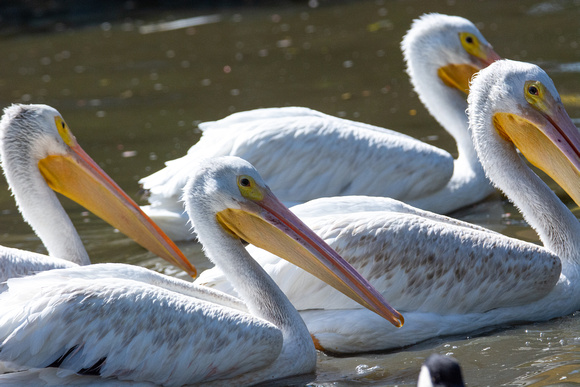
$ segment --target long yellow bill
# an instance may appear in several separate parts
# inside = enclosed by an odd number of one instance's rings
[[[466,94],[467,95],[469,91],[469,83],[474,74],[486,67],[495,61],[502,58],[495,52],[491,46],[483,45],[477,42],[476,48],[468,50],[471,58],[472,58],[472,64],[451,64],[438,68],[438,76],[446,86],[457,89]]]
[[[260,207],[259,212],[247,205],[242,209],[226,209],[217,214],[218,222],[230,233],[246,241],[271,252],[309,272],[362,305],[383,317],[397,327],[401,327],[404,322],[403,316],[389,305],[382,295],[347,262],[282,204],[267,187],[261,189],[259,197],[252,201]]]
[[[511,142],[518,148],[528,161],[546,173],[567,192],[580,207],[580,132],[575,126],[561,103],[548,97],[525,117],[518,115],[506,113],[496,113],[493,118],[494,125],[499,134],[505,139]]]
[[[187,272],[191,276],[195,277],[197,273],[195,268],[179,249],[141,209],[90,157],[80,146],[60,116],[54,118],[62,138],[72,151],[64,155],[50,155],[39,161],[38,165],[41,173],[50,187],[55,191],[62,194],[78,203],[113,226],[148,250],[163,258]]]

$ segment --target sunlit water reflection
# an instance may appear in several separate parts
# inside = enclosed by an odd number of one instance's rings
[[[201,15],[195,11],[163,14],[46,34],[22,34],[0,38],[0,105],[5,106],[13,102],[47,103],[60,110],[83,147],[134,198],[141,201],[137,180],[162,167],[164,161],[183,155],[199,136],[196,124],[252,108],[293,105],[311,107],[330,114],[396,129],[455,153],[453,142],[426,112],[411,89],[404,68],[399,44],[412,19],[426,12],[456,14],[474,21],[501,56],[538,63],[551,74],[573,119],[580,120],[580,31],[578,25],[580,3],[570,0],[510,2],[401,1],[393,2],[382,1],[324,2],[315,8],[302,3],[275,8],[246,8],[221,10]],[[448,338],[439,338],[397,351],[348,357],[336,357],[320,354],[316,379],[299,379],[294,382],[327,385],[414,385],[423,359],[432,352],[449,353],[460,359],[469,385],[556,385],[562,382],[580,384],[580,319],[575,315],[549,321]],[[94,262],[128,262],[182,277],[177,271],[110,228],[105,223],[68,200],[63,200]],[[456,214],[462,218],[524,240],[538,242],[535,233],[525,224],[517,210],[498,195],[495,199]],[[1,244],[42,252],[44,248],[19,215],[3,180],[0,192]],[[210,266],[197,244],[181,245],[200,271]],[[169,28],[177,20],[209,15],[211,23]],[[577,208],[562,190],[551,184],[561,198],[577,213]]]

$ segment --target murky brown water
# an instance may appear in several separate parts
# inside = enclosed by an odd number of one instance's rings
[[[233,112],[262,107],[293,105],[311,107],[330,114],[396,129],[453,152],[455,147],[449,136],[435,124],[413,93],[404,70],[399,44],[412,19],[428,11],[464,16],[476,23],[501,56],[538,63],[551,75],[565,101],[569,114],[580,123],[580,2],[571,0],[537,1],[381,1],[331,2],[312,8],[305,4],[276,8],[244,8],[219,12],[221,21],[201,26],[144,34],[141,27],[158,22],[197,16],[196,12],[150,16],[147,20],[131,20],[54,33],[30,34],[0,38],[0,105],[6,106],[13,102],[46,103],[58,108],[87,152],[130,194],[139,199],[137,179],[161,168],[164,161],[184,154],[198,137],[197,122],[221,118]],[[437,339],[395,352],[337,358],[320,354],[315,385],[414,385],[421,362],[431,352],[454,354],[461,362],[469,386],[580,384],[580,318],[574,315],[547,322],[500,329],[481,335]],[[131,262],[179,276],[175,271],[70,201],[63,200],[94,262]],[[44,248],[20,217],[2,179],[0,183],[0,244],[43,252]],[[486,212],[462,211],[462,217],[525,240],[538,241],[534,232],[527,227],[515,209],[504,200],[494,216],[485,216]],[[197,245],[181,245],[201,270],[209,266]],[[559,188],[553,186],[575,213],[578,209]]]

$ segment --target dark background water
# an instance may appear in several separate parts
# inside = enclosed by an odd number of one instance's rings
[[[501,56],[537,63],[551,75],[573,120],[580,121],[580,2],[571,0],[535,1],[376,1],[244,2],[219,2],[219,7],[209,7],[205,1],[186,8],[183,2],[122,2],[121,8],[109,9],[112,2],[97,2],[103,6],[92,13],[95,2],[0,2],[0,107],[15,103],[46,103],[60,110],[81,145],[129,194],[142,203],[137,180],[161,168],[165,160],[182,156],[199,137],[198,122],[218,119],[237,111],[270,106],[307,106],[330,114],[395,129],[455,153],[454,141],[429,116],[410,87],[398,45],[413,19],[428,11],[464,16],[475,23]],[[395,352],[338,358],[320,354],[318,372],[314,384],[414,385],[421,361],[432,351],[452,354],[461,360],[469,385],[547,385],[573,381],[580,384],[578,355],[579,321],[575,315],[547,322],[496,330],[487,334],[437,339]],[[94,262],[128,262],[183,276],[75,204],[63,199],[65,207],[74,221]],[[501,198],[484,206],[456,214],[515,237],[536,242],[537,238],[512,206]],[[43,252],[44,248],[19,215],[3,179],[0,183],[0,244]],[[168,22],[207,15],[206,24],[161,31]],[[210,267],[196,244],[180,245],[200,269]],[[575,213],[577,207],[559,188],[551,185]],[[67,11],[46,5],[71,5],[76,13]],[[22,17],[21,8],[38,9]]]

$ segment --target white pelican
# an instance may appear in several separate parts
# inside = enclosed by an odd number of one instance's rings
[[[430,13],[415,21],[403,40],[402,46],[410,78],[422,101],[430,112],[456,140],[460,157],[456,160],[447,152],[397,132],[327,115],[310,109],[297,107],[260,109],[237,113],[218,121],[201,124],[203,136],[183,157],[168,162],[165,168],[141,180],[142,187],[149,192],[151,205],[143,208],[173,239],[182,240],[192,237],[186,228],[187,217],[179,204],[179,197],[186,180],[188,167],[201,158],[229,155],[239,156],[251,162],[260,172],[274,192],[285,204],[290,205],[321,197],[353,195],[366,195],[392,197],[435,212],[447,213],[483,199],[493,193],[493,188],[486,178],[474,152],[467,128],[465,97],[469,80],[474,73],[499,58],[490,45],[474,25],[464,18]]]
[[[139,207],[82,149],[58,111],[46,105],[14,105],[5,109],[0,125],[0,155],[5,176],[21,213],[47,248],[49,256],[7,247],[0,246],[0,283],[11,277],[26,275],[45,270],[90,264],[88,255],[70,219],[62,207],[53,190],[71,198],[108,222],[149,250],[182,268],[190,274],[195,275],[195,269],[170,239],[141,211]]]
[[[576,203],[580,203],[580,135],[565,111],[551,79],[536,65],[500,60],[478,73],[471,86],[468,115],[476,150],[489,179],[518,207],[526,220],[539,234],[543,247],[515,239],[444,216],[416,209],[388,198],[353,197],[320,199],[295,207],[297,215],[308,213],[320,216],[303,220],[376,287],[391,304],[405,315],[406,323],[402,329],[394,330],[297,268],[282,263],[276,257],[253,254],[296,306],[321,349],[336,352],[357,352],[393,348],[412,344],[435,336],[464,333],[500,324],[546,320],[580,310],[580,223],[571,212],[526,164],[516,148],[532,163],[543,170],[568,192]],[[221,290],[232,291],[215,268],[203,273],[197,281]]]
[[[190,291],[168,289],[161,280],[158,286],[127,278],[118,282],[118,270],[111,270],[111,278],[95,265],[44,272],[33,276],[8,280],[8,290],[0,295],[0,359],[24,367],[38,368],[53,366],[76,372],[137,381],[147,381],[163,385],[177,385],[226,380],[233,385],[253,384],[287,376],[313,372],[316,364],[316,353],[312,339],[297,311],[276,285],[244,249],[242,239],[283,255],[398,326],[402,326],[402,317],[388,305],[370,284],[276,199],[254,168],[246,161],[231,156],[203,162],[184,188],[184,201],[198,238],[210,259],[226,273],[240,294],[249,312],[244,312],[236,305],[225,306],[196,299],[190,283],[170,278],[172,284],[181,284]]]

